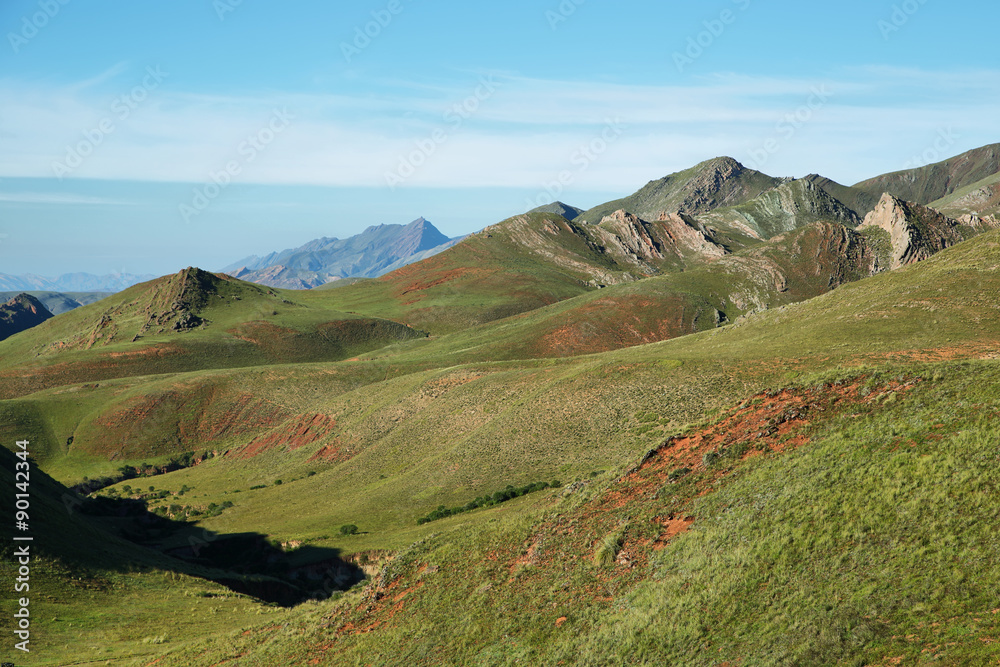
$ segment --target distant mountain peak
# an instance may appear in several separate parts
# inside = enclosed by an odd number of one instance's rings
[[[441,233],[430,221],[422,216],[405,225],[393,224],[372,225],[359,234],[345,239],[327,238],[317,239],[297,248],[271,253],[263,257],[252,256],[226,267],[222,270],[242,280],[287,289],[311,289],[343,278],[356,277],[376,277],[408,263],[422,259],[457,242]]]

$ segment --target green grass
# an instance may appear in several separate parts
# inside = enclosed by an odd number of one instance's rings
[[[168,538],[181,545],[202,528],[224,534],[255,532],[279,543],[300,545],[288,557],[301,565],[320,547],[375,560],[369,584],[333,600],[273,614],[282,620],[276,630],[267,608],[245,598],[202,598],[198,580],[95,526],[59,517],[58,487],[50,508],[47,595],[64,602],[75,626],[63,628],[44,611],[38,629],[54,638],[44,659],[63,665],[71,647],[109,625],[98,658],[146,663],[166,651],[162,664],[214,664],[249,651],[248,664],[294,664],[315,656],[329,664],[501,664],[573,661],[614,665],[624,653],[650,663],[828,664],[902,656],[915,661],[929,647],[949,662],[976,664],[992,649],[977,637],[996,635],[987,602],[1000,579],[990,556],[996,519],[995,443],[990,438],[1000,406],[998,363],[933,360],[995,355],[1000,315],[991,298],[1000,286],[1000,235],[991,232],[911,267],[842,286],[817,298],[741,318],[729,326],[658,343],[570,358],[502,358],[553,313],[541,312],[463,332],[381,348],[355,361],[304,363],[184,372],[67,384],[0,403],[4,438],[32,437],[42,467],[67,484],[127,464],[192,450],[218,449],[232,454],[140,483],[168,493],[153,507],[233,505]],[[848,411],[817,412],[810,418],[809,443],[784,455],[767,454],[738,464],[732,454],[677,475],[665,491],[600,511],[603,489],[653,446],[691,424],[710,427],[756,393],[793,384],[803,390],[845,378],[857,379],[880,399]],[[419,526],[415,522],[439,506],[458,507],[504,484],[520,485],[554,477],[567,486]],[[654,518],[682,511],[696,517],[693,527],[666,549],[638,559],[634,543],[655,537]],[[301,447],[291,447],[298,418],[317,414],[336,423],[329,432]],[[170,608],[191,609],[201,625],[184,618],[154,632],[153,620]],[[285,434],[269,449],[249,459],[235,454],[268,433]],[[894,393],[882,389],[896,377],[921,377],[915,389]],[[375,621],[377,632],[335,637],[336,629]],[[137,624],[107,625],[116,609]],[[339,535],[347,524],[358,525],[360,535]],[[83,566],[79,584],[67,572]],[[120,560],[149,568],[117,568]],[[104,552],[90,551],[96,534]],[[697,278],[680,273],[673,285]]]

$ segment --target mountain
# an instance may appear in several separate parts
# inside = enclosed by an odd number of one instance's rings
[[[702,215],[700,219],[706,224],[728,228],[757,239],[766,239],[818,221],[834,221],[849,227],[856,227],[862,219],[853,211],[816,184],[806,179],[801,179],[783,183],[744,203],[734,206],[715,209]]]
[[[22,293],[12,298],[0,306],[0,341],[23,331],[37,326],[53,316],[38,299],[28,294]]]
[[[55,316],[95,302],[110,296],[108,292],[71,292],[67,293],[44,291],[27,291],[26,293],[36,298]],[[0,292],[0,300],[9,300],[22,292]]]
[[[789,179],[775,178],[745,167],[734,159],[727,157],[721,157],[706,161],[688,169],[649,183],[633,195],[597,206],[579,215],[577,222],[592,224],[616,210],[621,209],[645,219],[656,219],[662,214],[678,212],[696,216],[716,208],[742,204],[779,185]]]
[[[981,218],[988,217],[1000,218],[1000,172],[989,176],[977,182],[959,189],[949,195],[931,203],[931,207],[956,218],[974,215]]]
[[[62,275],[55,279],[29,274],[21,276],[13,276],[5,274],[0,274],[0,291],[41,291],[64,292],[82,292],[89,293],[100,292],[111,293],[118,292],[139,283],[153,279],[153,275],[115,274],[97,275],[85,273],[73,273]]]
[[[885,192],[905,200],[925,205],[947,196],[964,187],[968,186],[1000,172],[1000,144],[993,144],[972,150],[955,157],[933,164],[918,168],[886,174],[855,184],[853,188],[864,191],[873,196],[880,197]]]
[[[811,174],[800,180],[811,182],[821,188],[850,209],[861,219],[875,207],[879,200],[880,194],[873,194],[865,190],[843,185],[823,176],[816,174]]]
[[[863,224],[858,227],[858,231],[880,230],[888,241],[888,256],[883,259],[889,269],[894,269],[923,260],[978,233],[978,230],[963,230],[958,221],[952,219],[933,209],[911,202],[907,202],[886,193],[872,212],[867,215]]]
[[[880,192],[859,225],[863,198],[819,178],[806,178],[704,203],[701,212],[661,210],[651,215],[616,206],[585,223],[551,211],[519,215],[491,226],[444,251],[381,276],[291,292],[189,267],[48,320],[0,343],[0,476],[11,489],[31,471],[31,564],[44,580],[31,591],[32,651],[45,664],[98,663],[193,667],[236,664],[515,665],[788,665],[993,664],[1000,655],[997,430],[1000,425],[1000,232],[989,215],[992,181],[981,178],[935,202],[970,208],[952,212]],[[16,522],[0,529],[0,580],[17,580]],[[732,170],[717,190],[736,193],[741,176]],[[10,637],[17,617],[5,614],[0,629]]]
[[[273,253],[263,257],[252,256],[225,267],[223,271],[243,280],[286,289],[309,289],[346,277],[376,277],[412,262],[427,258],[453,245],[460,239],[450,239],[442,234],[427,220],[420,218],[407,225],[382,225],[369,227],[361,233],[344,240],[323,237],[297,248]]]
[[[585,212],[581,209],[557,201],[550,204],[538,207],[527,213],[554,213],[572,221]]]

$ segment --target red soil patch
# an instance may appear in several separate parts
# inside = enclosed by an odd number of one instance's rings
[[[557,325],[538,339],[536,345],[538,353],[545,356],[595,353],[666,340],[695,332],[698,312],[680,296],[666,297],[654,300],[636,296],[616,299],[599,299],[564,315],[562,324]]]
[[[248,459],[281,446],[289,450],[295,450],[314,443],[329,436],[335,429],[337,422],[325,414],[305,414],[300,415],[277,428],[257,437],[244,447],[234,453],[235,458]]]
[[[105,414],[94,420],[94,424],[101,428],[101,442],[86,446],[86,451],[98,455],[125,456],[162,454],[168,451],[155,451],[163,448],[166,441],[171,452],[181,446],[200,447],[205,443],[231,436],[237,436],[276,426],[288,417],[288,412],[281,406],[245,393],[230,395],[221,387],[213,385],[187,387],[183,385],[158,394],[137,397],[125,403],[123,407]]]
[[[689,516],[676,518],[672,517],[660,518],[654,520],[662,527],[662,531],[660,535],[653,544],[653,548],[657,550],[665,548],[673,538],[682,533],[687,531],[694,522],[696,518]]]

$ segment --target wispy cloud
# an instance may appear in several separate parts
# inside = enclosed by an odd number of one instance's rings
[[[0,202],[47,205],[56,204],[108,206],[122,206],[135,205],[135,202],[98,197],[58,193],[25,192],[21,193],[6,193],[0,192]]]
[[[870,66],[815,79],[712,75],[686,86],[638,86],[492,75],[498,90],[474,109],[406,182],[406,187],[490,186],[537,187],[565,170],[577,151],[598,136],[608,119],[618,119],[629,127],[617,142],[575,178],[574,186],[627,190],[666,173],[723,153],[742,159],[774,133],[782,119],[796,112],[817,86],[826,87],[834,96],[767,164],[769,173],[800,176],[815,169],[847,182],[899,167],[942,127],[951,127],[964,141],[956,150],[997,140],[994,118],[1000,117],[1000,71],[935,72]],[[448,112],[472,97],[484,74],[469,73],[467,85],[419,85],[381,83],[368,95],[260,93],[237,96],[193,94],[172,89],[168,80],[125,119],[118,118],[109,97],[94,93],[120,83],[123,95],[136,84],[121,64],[86,82],[60,88],[13,80],[0,81],[0,97],[6,100],[0,126],[5,148],[0,155],[0,176],[52,177],[54,163],[63,160],[105,118],[115,125],[72,177],[203,183],[239,155],[242,142],[261,131],[275,108],[285,108],[295,116],[294,122],[252,163],[241,164],[240,182],[350,186],[381,186],[387,173],[437,129],[451,130]]]

